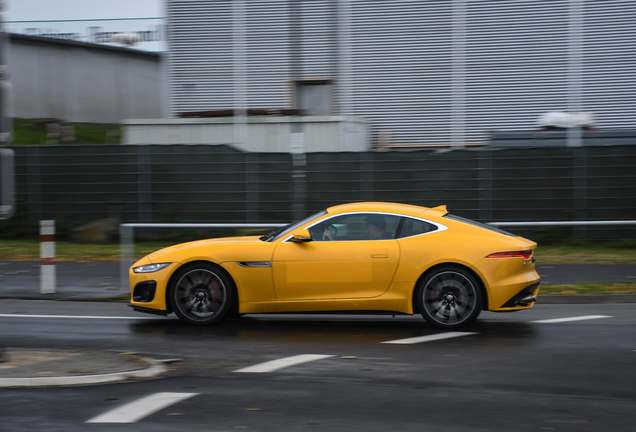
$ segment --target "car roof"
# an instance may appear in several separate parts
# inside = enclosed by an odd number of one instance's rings
[[[425,213],[428,216],[434,216],[441,217],[447,213],[446,206],[442,206],[431,208],[413,205],[405,204],[382,202],[361,202],[357,203],[343,204],[327,208],[328,214],[336,214],[352,212],[379,212],[394,213],[418,217],[422,217]]]

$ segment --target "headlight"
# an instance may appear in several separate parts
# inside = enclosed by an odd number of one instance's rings
[[[150,273],[158,271],[170,265],[172,263],[159,263],[155,264],[149,264],[136,267],[133,268],[133,272],[136,273]]]

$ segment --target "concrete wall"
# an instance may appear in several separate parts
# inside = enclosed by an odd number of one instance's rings
[[[116,123],[125,118],[155,118],[165,116],[164,78],[161,55],[123,48],[118,48],[85,43],[11,34],[8,53],[10,81],[12,87],[10,116],[18,118],[55,118],[72,122]]]
[[[246,144],[235,144],[235,126],[233,117],[213,118],[204,118],[129,120],[123,121],[123,143],[136,145],[151,144],[196,144],[229,145],[241,151],[253,152],[290,153],[290,137],[293,127],[295,132],[302,132],[304,136],[304,147],[306,153],[321,152],[367,151],[369,139],[365,120],[338,116],[312,116],[295,119],[289,117],[257,116],[248,118]]]

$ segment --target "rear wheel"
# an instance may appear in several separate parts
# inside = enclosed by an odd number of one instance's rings
[[[456,329],[467,325],[473,322],[481,312],[482,296],[480,288],[474,277],[463,269],[452,267],[444,267],[436,270],[421,281],[416,290],[416,302],[422,316],[433,326],[443,329]]]
[[[217,323],[226,318],[231,309],[234,295],[231,281],[218,267],[210,263],[201,262],[185,266],[176,273],[172,281],[169,293],[170,302],[176,315],[184,322],[197,325],[208,325]]]

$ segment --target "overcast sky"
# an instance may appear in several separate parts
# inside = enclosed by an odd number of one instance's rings
[[[4,14],[5,28],[8,32],[38,36],[58,37],[62,34],[66,36],[62,38],[85,42],[99,42],[93,35],[97,32],[125,33],[146,32],[153,31],[153,39],[146,39],[130,48],[151,51],[165,51],[165,32],[157,30],[163,27],[164,19],[146,19],[164,17],[164,0],[5,0],[6,4]],[[105,42],[110,45],[120,46],[120,44]]]
[[[5,21],[50,20],[99,19],[158,17],[163,16],[164,0],[4,0],[6,4],[4,15]]]

